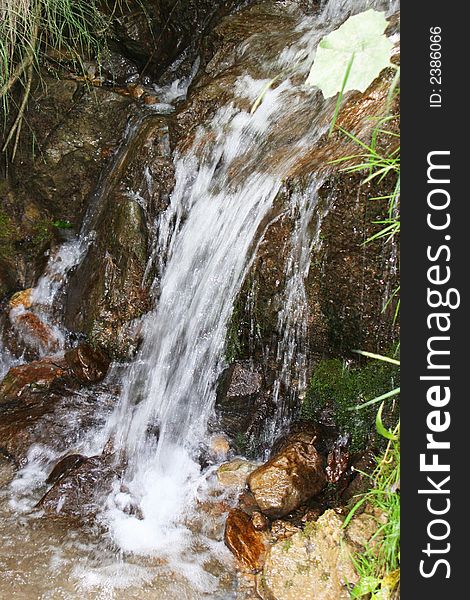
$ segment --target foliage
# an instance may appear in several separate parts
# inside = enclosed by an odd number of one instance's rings
[[[361,410],[354,409],[390,390],[399,376],[399,368],[396,364],[372,362],[360,367],[353,367],[338,359],[327,359],[319,362],[316,367],[301,408],[301,417],[308,420],[317,420],[319,415],[322,411],[329,410],[334,414],[337,426],[342,433],[351,433],[352,437],[351,444],[353,451],[361,450],[366,446],[375,424],[377,409],[371,403]],[[391,408],[387,407],[385,420],[391,419]]]
[[[318,46],[315,58],[306,83],[320,88],[325,98],[331,97],[341,91],[358,90],[363,92],[385,67],[390,66],[390,56],[393,43],[383,34],[388,25],[383,13],[370,9],[347,19],[341,26],[322,39]],[[348,71],[347,83],[344,83],[344,75]]]
[[[386,521],[380,525],[366,548],[353,556],[353,562],[360,578],[358,582],[351,592],[351,599],[366,597],[376,600],[388,597],[390,592],[395,589],[399,580],[400,554],[400,451],[399,438],[397,429],[397,439],[389,442],[386,450],[382,456],[378,458],[378,465],[371,477],[372,488],[355,503],[346,520],[344,526],[346,527],[352,517],[361,506],[367,504],[377,509],[386,517]]]
[[[101,37],[106,28],[104,19],[99,11],[96,0],[0,0],[0,96],[5,119],[13,99],[12,92],[17,83],[21,83],[23,91],[17,109],[17,116],[7,134],[3,149],[4,151],[14,139],[13,156],[14,156],[25,110],[31,87],[34,70],[38,70],[41,63],[53,50],[58,51],[74,64],[79,64],[85,55],[99,53],[101,46]]]

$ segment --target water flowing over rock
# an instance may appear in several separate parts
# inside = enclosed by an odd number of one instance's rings
[[[64,544],[66,558],[47,555],[63,578],[58,594],[85,597],[106,592],[129,597],[232,597],[230,549],[242,569],[256,579],[259,593],[270,600],[341,599],[356,575],[341,548],[342,541],[357,549],[367,541],[375,516],[343,533],[341,516],[329,510],[310,526],[325,509],[329,482],[345,502],[362,483],[352,472],[346,440],[337,439],[337,430],[310,423],[293,430],[315,362],[325,356],[349,357],[353,346],[382,351],[397,337],[392,304],[384,306],[397,277],[397,248],[392,244],[363,245],[387,210],[386,201],[368,202],[369,196],[386,194],[388,183],[361,185],[361,176],[347,175],[331,162],[358,151],[353,141],[337,131],[327,135],[336,102],[303,85],[319,40],[353,13],[382,0],[301,0],[205,1],[147,0],[120,4],[109,18],[113,39],[101,73],[88,64],[93,90],[78,75],[61,70],[62,80],[46,77],[47,95],[35,83],[27,116],[37,134],[39,160],[27,155],[32,133],[24,133],[17,160],[0,187],[0,279],[2,372],[9,371],[0,385],[0,455],[19,470],[9,488],[8,518],[45,517],[34,530],[46,553],[51,545],[37,530],[60,517],[72,526],[93,524],[103,537]],[[375,124],[370,117],[385,111],[393,72],[385,70],[364,94],[346,94],[337,124],[366,140]],[[0,589],[18,590],[14,568]]]

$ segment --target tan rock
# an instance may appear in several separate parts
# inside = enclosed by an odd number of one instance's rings
[[[267,554],[261,580],[264,587],[273,600],[346,600],[350,597],[348,584],[357,582],[358,578],[350,557],[350,548],[346,543],[341,519],[333,510],[328,510],[316,522],[307,527],[305,531],[296,533],[288,539],[275,543]]]
[[[322,458],[314,446],[303,442],[295,442],[288,445],[266,463],[251,473],[248,479],[248,484],[262,512],[271,517],[281,517],[288,514],[321,491],[326,482]]]
[[[243,488],[246,484],[248,477],[258,466],[257,464],[243,459],[235,459],[227,463],[222,464],[217,471],[217,478],[220,484],[227,487],[236,487]]]
[[[210,448],[213,454],[221,458],[225,458],[230,450],[230,445],[226,437],[222,435],[217,435],[212,438],[210,442]]]
[[[28,288],[18,292],[13,295],[10,299],[8,304],[8,308],[11,309],[21,306],[26,309],[30,308],[32,304],[31,296],[32,292],[32,288]]]

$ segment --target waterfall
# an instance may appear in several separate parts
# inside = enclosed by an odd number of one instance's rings
[[[320,38],[339,26],[349,15],[371,7],[393,13],[398,5],[394,0],[326,0],[316,15],[296,20],[299,12],[279,2],[279,30],[253,32],[236,51],[237,60],[253,53],[247,72],[237,72],[229,100],[219,103],[212,96],[209,101],[219,107],[174,153],[175,185],[167,206],[157,216],[150,236],[149,261],[144,278],[152,278],[153,309],[140,319],[142,342],[137,353],[128,363],[115,364],[102,390],[88,389],[95,411],[102,410],[96,396],[109,397],[105,427],[95,429],[90,425],[69,451],[100,458],[115,462],[117,474],[110,493],[100,499],[99,528],[100,541],[93,547],[93,561],[89,557],[89,547],[80,547],[81,562],[75,560],[76,545],[67,549],[67,559],[73,566],[72,580],[87,580],[92,590],[94,585],[125,587],[127,574],[142,571],[136,580],[153,583],[146,569],[162,563],[169,595],[157,597],[201,597],[217,591],[218,578],[204,569],[210,558],[220,555],[219,535],[199,535],[193,523],[199,519],[197,509],[213,491],[209,478],[214,469],[202,470],[200,463],[211,441],[206,427],[213,414],[217,384],[226,364],[224,353],[233,306],[254,262],[257,249],[269,225],[280,215],[276,202],[292,169],[314,148],[330,126],[336,99],[325,100],[320,92],[304,85]],[[320,223],[328,208],[328,200],[319,211],[318,194],[328,170],[312,173],[303,190],[293,192],[283,210],[293,226],[286,242],[285,284],[277,324],[279,337],[270,357],[279,366],[272,393],[277,412],[264,431],[271,442],[292,415],[292,400],[304,392],[309,369],[307,281],[312,254],[320,247]],[[51,255],[43,276],[31,292],[32,310],[52,329],[62,350],[66,345],[62,298],[67,292],[67,281],[71,271],[85,262],[100,218],[107,215],[105,203],[125,178],[128,151],[133,144],[138,146],[146,115],[138,114],[129,124],[123,140],[92,197],[78,238],[67,242]],[[32,446],[28,466],[16,476],[16,492],[28,494],[27,512],[37,501],[33,488],[42,486],[58,453],[49,448]],[[190,78],[156,89],[163,101],[145,110],[159,114],[179,113],[171,103],[181,101],[200,63],[196,63]],[[143,165],[143,189],[126,189],[126,193],[146,210],[144,187],[150,197],[157,182]],[[0,349],[0,374],[18,361]],[[188,578],[192,595],[175,592],[180,584],[174,573]],[[262,92],[264,97],[253,115],[250,110]],[[12,321],[25,308],[18,308],[11,316]],[[134,555],[145,555],[140,567]],[[285,22],[292,24],[292,30],[282,29]],[[266,85],[281,74],[273,87]],[[19,502],[10,505],[18,511]]]
[[[154,255],[162,258],[156,284],[156,308],[144,319],[142,348],[125,376],[120,401],[107,426],[117,454],[127,465],[123,481],[108,500],[106,519],[114,539],[121,548],[138,553],[157,551],[177,551],[178,538],[183,549],[187,532],[184,521],[189,506],[196,495],[200,474],[197,458],[206,441],[206,426],[214,404],[217,379],[224,365],[223,353],[227,326],[235,299],[249,267],[265,223],[288,170],[328,128],[334,104],[288,78],[276,88],[267,91],[261,104],[252,116],[248,109],[266,85],[267,79],[256,80],[242,74],[234,85],[235,101],[219,109],[210,122],[199,127],[190,149],[175,156],[176,184],[168,209],[159,216]],[[279,376],[286,381],[286,371],[295,351],[296,327],[303,328],[302,302],[303,284],[313,239],[306,232],[313,213],[317,183],[303,197],[294,197],[292,209],[298,211],[298,225],[293,235],[289,282],[286,291],[286,311],[279,316],[284,335],[280,350],[286,366]],[[276,74],[294,57],[311,56],[321,37],[345,18],[343,2],[332,0],[320,14],[297,26],[297,40],[281,55],[271,59],[266,71]],[[305,76],[311,63],[305,60],[296,70]],[[139,505],[142,518],[137,518],[128,507]],[[247,100],[245,110],[236,107],[241,97]],[[300,305],[292,312],[288,312],[300,301]]]

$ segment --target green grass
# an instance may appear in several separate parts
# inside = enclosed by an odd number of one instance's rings
[[[389,442],[386,450],[377,460],[378,465],[371,477],[372,488],[367,493],[357,500],[344,523],[345,528],[361,506],[367,504],[379,510],[386,518],[386,522],[379,525],[378,529],[363,552],[355,554],[352,558],[354,565],[359,576],[359,581],[351,592],[351,600],[366,597],[372,600],[390,596],[383,595],[386,590],[389,594],[396,586],[399,580],[400,558],[400,455],[399,434],[397,429],[397,439]]]
[[[106,30],[106,20],[99,11],[96,0],[0,0],[0,98],[3,115],[3,125],[7,125],[7,116],[13,110],[17,116],[6,133],[3,151],[13,142],[12,156],[15,154],[22,122],[31,88],[34,73],[39,71],[41,64],[51,56],[52,51],[61,56],[74,68],[82,64],[83,58],[99,54],[103,46],[103,37]],[[19,95],[14,94],[15,89],[22,89]]]

